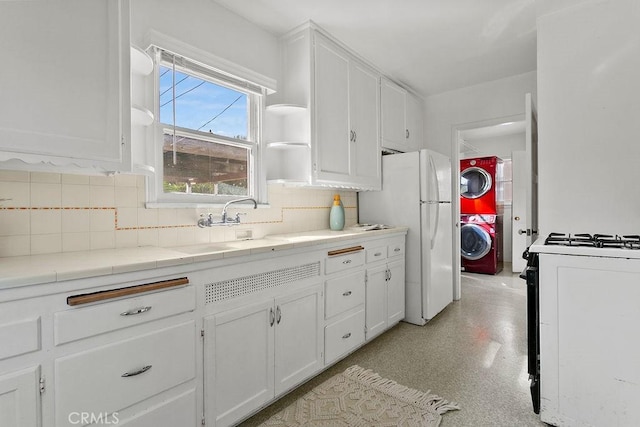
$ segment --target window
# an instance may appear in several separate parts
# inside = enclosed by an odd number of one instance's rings
[[[498,165],[496,180],[497,180],[497,195],[498,203],[509,207],[512,203],[512,190],[513,186],[512,177],[512,159],[503,159],[502,163]]]
[[[158,168],[155,188],[157,202],[197,203],[223,203],[239,196],[249,196],[260,200],[259,163],[260,158],[259,129],[263,91],[262,87],[156,47],[157,78],[156,91],[158,119],[161,130],[161,141],[156,141],[156,147],[161,146],[160,153],[156,154]]]

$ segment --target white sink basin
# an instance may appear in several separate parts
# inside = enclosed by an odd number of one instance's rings
[[[236,249],[225,243],[216,243],[214,244],[203,244],[197,245],[183,246],[171,248],[173,250],[187,254],[193,255],[210,253],[221,252]]]

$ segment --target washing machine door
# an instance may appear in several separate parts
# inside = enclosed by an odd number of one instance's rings
[[[461,254],[464,259],[471,260],[477,260],[482,258],[490,252],[492,244],[490,233],[481,226],[476,224],[464,224],[461,228]]]
[[[461,172],[460,181],[460,192],[462,197],[469,199],[476,199],[483,196],[485,194],[492,188],[492,179],[490,174],[486,170],[479,167],[469,167]]]

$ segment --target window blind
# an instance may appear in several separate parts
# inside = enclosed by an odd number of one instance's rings
[[[262,95],[266,93],[266,89],[259,85],[243,79],[238,78],[215,68],[183,57],[161,48],[156,47],[160,54],[160,60],[168,64],[173,64],[175,59],[176,67],[188,72],[195,74],[204,79],[212,79],[238,90],[247,93]]]

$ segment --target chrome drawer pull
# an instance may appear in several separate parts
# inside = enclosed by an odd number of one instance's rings
[[[373,255],[376,257],[380,256],[383,254],[380,252],[378,252]]]
[[[343,263],[344,264],[348,264],[352,262],[352,260],[350,259],[346,259],[348,260],[344,260]]]
[[[347,291],[342,294],[342,295],[346,297],[351,295],[352,293],[352,291]]]
[[[399,252],[401,249],[398,247],[397,246],[394,250],[394,252]]]
[[[135,309],[130,310],[119,314],[122,316],[126,316],[142,314],[151,310],[152,306],[145,306],[147,307],[142,307]]]
[[[341,337],[344,339],[348,339],[351,335],[350,331],[349,333],[346,334]]]
[[[152,368],[152,365],[148,365],[136,371],[132,372],[127,372],[121,375],[121,377],[131,377],[139,375],[148,371]]]

